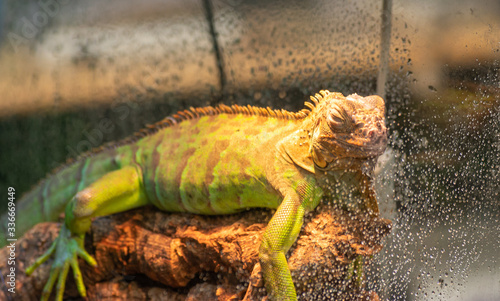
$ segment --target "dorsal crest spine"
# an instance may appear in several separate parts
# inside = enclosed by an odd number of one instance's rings
[[[264,108],[248,105],[247,106],[233,105],[229,106],[224,104],[221,104],[215,107],[210,106],[193,108],[191,107],[185,110],[179,111],[171,116],[169,116],[158,122],[149,125],[130,136],[119,141],[107,143],[102,146],[81,154],[76,158],[69,158],[65,164],[51,173],[52,174],[67,166],[108,149],[113,149],[125,145],[133,143],[147,136],[155,133],[164,128],[174,126],[183,121],[200,118],[204,116],[213,116],[221,114],[241,114],[249,116],[260,116],[280,119],[293,120],[299,120],[307,117],[317,108],[318,104],[322,102],[327,95],[332,94],[327,90],[322,90],[313,96],[309,96],[312,102],[305,102],[305,108],[297,112],[290,112],[283,109],[272,109],[269,107]]]

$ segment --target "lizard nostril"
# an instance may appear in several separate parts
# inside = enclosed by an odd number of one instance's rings
[[[367,132],[367,137],[372,138],[376,135],[376,130],[374,129],[372,129]]]

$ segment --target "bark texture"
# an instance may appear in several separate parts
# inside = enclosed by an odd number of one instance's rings
[[[148,207],[94,220],[86,241],[86,249],[97,259],[98,267],[94,268],[79,260],[90,300],[263,300],[266,295],[258,262],[258,252],[261,235],[273,212],[257,210],[226,216],[203,216],[160,212],[154,208]],[[369,257],[382,250],[381,240],[390,232],[391,224],[389,220],[372,218],[323,205],[306,217],[302,231],[296,243],[288,253],[288,262],[300,300],[378,300],[377,293],[364,291],[348,274],[350,264],[360,255],[364,258],[365,266],[369,265]],[[16,294],[7,293],[5,281],[0,295],[0,300],[37,300],[49,275],[51,260],[37,269],[31,277],[27,277],[23,271],[48,248],[57,235],[59,227],[58,223],[43,223],[36,226],[16,242]],[[4,247],[0,252],[0,270],[4,278],[9,272],[7,263],[10,250]],[[66,286],[66,297],[79,298],[71,271]]]

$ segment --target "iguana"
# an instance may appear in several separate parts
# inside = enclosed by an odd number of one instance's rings
[[[305,103],[306,108],[298,112],[239,105],[197,108],[182,111],[151,126],[132,137],[83,155],[62,167],[22,197],[17,206],[16,234],[21,234],[37,223],[44,221],[56,221],[63,211],[65,216],[59,235],[46,252],[25,270],[28,275],[54,255],[49,278],[43,290],[41,300],[48,300],[56,281],[56,300],[62,300],[67,274],[72,269],[79,293],[85,297],[86,292],[77,259],[81,257],[89,264],[95,266],[96,262],[83,247],[85,233],[89,230],[93,218],[152,204],[162,211],[214,215],[229,214],[256,207],[277,209],[263,234],[259,251],[259,256],[266,289],[271,300],[296,300],[297,296],[285,256],[299,234],[305,213],[316,208],[323,196],[330,192],[330,185],[339,179],[335,177],[335,171],[348,169],[358,171],[355,184],[359,189],[363,202],[360,210],[366,210],[373,216],[378,216],[378,207],[372,182],[375,159],[386,149],[387,135],[384,121],[385,107],[383,99],[377,96],[362,97],[355,94],[347,96],[323,90]],[[7,223],[4,215],[1,226]]]

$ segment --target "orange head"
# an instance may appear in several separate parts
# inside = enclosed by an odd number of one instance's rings
[[[354,94],[345,97],[339,93],[333,93],[324,90],[311,99],[317,104],[311,114],[312,120],[310,151],[312,157],[316,165],[324,169],[333,161],[346,158],[376,158],[385,151],[387,143],[387,131],[385,125],[385,104],[382,98],[375,95],[364,97]]]

